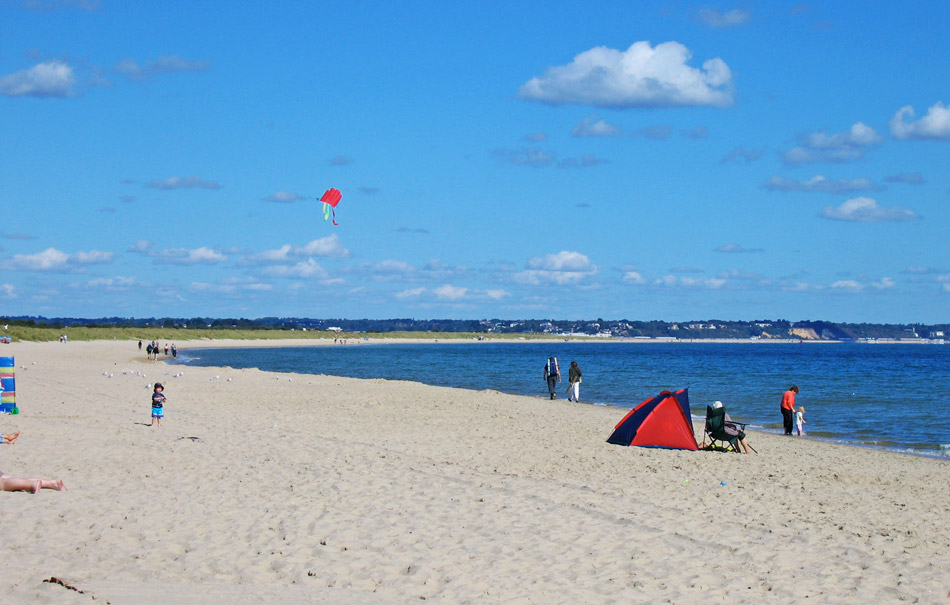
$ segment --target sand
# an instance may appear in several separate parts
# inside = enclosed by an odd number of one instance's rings
[[[0,415],[2,432],[23,431],[16,444],[0,446],[0,469],[11,475],[62,478],[69,491],[0,493],[5,603],[213,603],[406,603],[424,600],[448,603],[773,602],[947,602],[950,598],[950,465],[945,461],[768,434],[749,434],[757,455],[627,448],[604,443],[623,411],[546,399],[540,379],[537,398],[435,387],[406,382],[165,365],[146,361],[132,341],[2,344],[0,354],[16,356],[19,416]],[[166,417],[160,429],[150,427],[150,383],[166,383]],[[75,588],[44,582],[52,576]]]

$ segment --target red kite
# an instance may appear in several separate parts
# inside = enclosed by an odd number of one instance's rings
[[[329,188],[319,200],[324,203],[324,219],[325,221],[329,219],[332,211],[333,218],[332,225],[338,225],[335,219],[335,207],[340,202],[342,195],[340,191],[334,188]]]

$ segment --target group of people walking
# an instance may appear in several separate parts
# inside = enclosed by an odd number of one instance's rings
[[[162,350],[162,346],[156,341],[152,341],[146,346],[147,355],[150,360],[155,359],[156,361]],[[173,358],[177,358],[177,347],[174,343],[169,346],[169,344],[165,342],[164,351],[165,356],[171,355]],[[138,346],[140,350],[143,348],[143,342],[139,341]]]

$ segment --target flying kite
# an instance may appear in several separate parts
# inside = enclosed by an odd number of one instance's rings
[[[332,225],[338,225],[335,219],[335,208],[343,196],[338,189],[330,188],[323,195],[319,200],[324,203],[324,221],[328,220],[332,214],[333,218]]]

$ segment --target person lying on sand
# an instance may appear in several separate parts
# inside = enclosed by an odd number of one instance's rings
[[[5,444],[13,444],[20,435],[19,429],[16,433],[8,434],[2,434],[2,440],[0,440],[0,443]]]
[[[42,489],[53,489],[59,491],[66,491],[66,488],[62,480],[55,479],[27,478],[13,477],[0,471],[0,491],[28,491],[34,494],[38,493]]]

